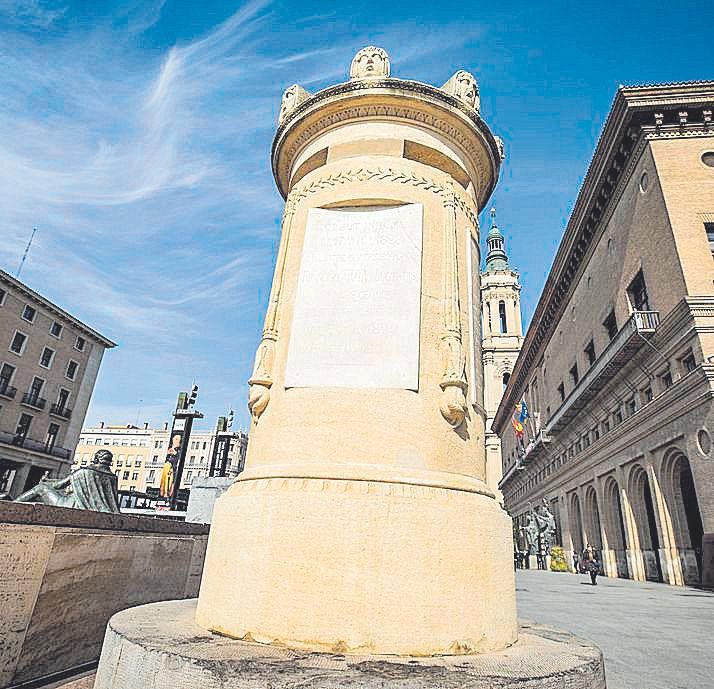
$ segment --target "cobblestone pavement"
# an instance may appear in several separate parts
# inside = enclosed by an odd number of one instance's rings
[[[695,589],[648,582],[644,583],[599,577],[597,587],[590,586],[589,576],[583,575],[526,570],[516,572],[518,618],[532,620],[560,628],[595,642],[604,654],[608,689],[703,689],[714,685],[714,593]]]

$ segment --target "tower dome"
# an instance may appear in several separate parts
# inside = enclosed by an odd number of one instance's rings
[[[504,237],[497,225],[495,221],[496,208],[491,208],[491,227],[488,233],[486,241],[487,241],[488,251],[486,259],[486,272],[507,270],[509,268],[507,255],[504,249]]]

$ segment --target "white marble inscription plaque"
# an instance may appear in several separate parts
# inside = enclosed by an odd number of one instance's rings
[[[289,347],[285,387],[325,387],[418,389],[423,207],[419,203],[396,207],[352,208],[348,210],[310,209],[308,217]]]

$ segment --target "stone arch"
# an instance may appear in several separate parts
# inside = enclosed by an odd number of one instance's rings
[[[590,485],[585,489],[584,504],[584,508],[585,530],[587,542],[599,551],[602,551],[602,542],[600,517],[596,492],[594,486]]]
[[[626,547],[626,538],[623,513],[620,495],[620,488],[614,476],[608,476],[604,482],[603,491],[602,520],[604,541],[603,549],[607,554],[611,573],[619,577],[629,577],[629,571],[627,564]]]
[[[639,546],[643,556],[646,579],[653,581],[663,581],[663,571],[660,556],[660,542],[655,513],[655,506],[646,470],[639,464],[634,464],[629,472],[628,489]]]
[[[571,535],[573,550],[579,554],[583,551],[584,547],[583,528],[582,514],[579,496],[575,491],[570,495],[569,507],[570,505],[570,523],[572,524]]]
[[[673,534],[674,545],[678,552],[685,583],[699,583],[702,569],[702,553],[703,525],[696,490],[689,460],[685,453],[675,446],[667,450],[662,459],[660,474]]]

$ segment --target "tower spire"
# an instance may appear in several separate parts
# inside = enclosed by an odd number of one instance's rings
[[[507,255],[504,249],[504,236],[500,231],[496,223],[496,210],[494,206],[490,211],[491,219],[491,227],[487,236],[487,241],[488,251],[486,259],[486,272],[505,270],[509,268]]]

